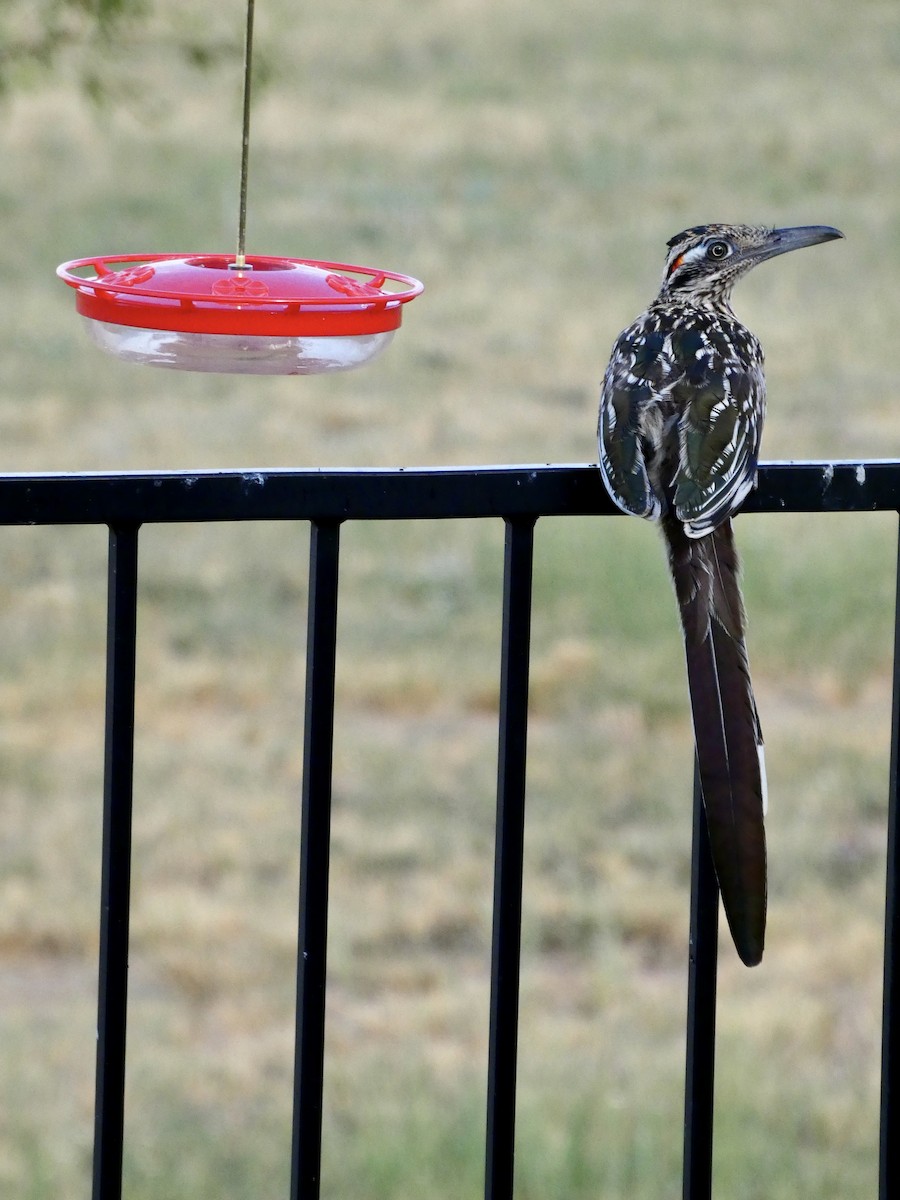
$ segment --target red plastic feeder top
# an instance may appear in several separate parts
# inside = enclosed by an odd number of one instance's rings
[[[242,267],[226,255],[161,256],[129,255],[79,259],[62,264],[56,273],[76,291],[76,309],[86,320],[91,338],[106,351],[125,360],[190,370],[250,373],[304,374],[346,369],[368,362],[385,348],[402,321],[402,306],[424,290],[421,282],[401,274],[337,263],[247,255]]]

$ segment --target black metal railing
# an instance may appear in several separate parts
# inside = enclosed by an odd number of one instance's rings
[[[317,1200],[320,1189],[326,978],[326,949],[340,523],[348,520],[498,518],[506,523],[487,1113],[485,1196],[490,1200],[513,1200],[516,1073],[533,532],[536,520],[547,515],[615,515],[595,468],[588,466],[513,466],[428,470],[298,470],[0,476],[0,525],[101,524],[110,530],[108,577],[107,687],[93,1200],[121,1200],[122,1184],[139,526],[154,523],[260,520],[307,520],[312,528],[307,653],[291,1200]],[[718,895],[698,788],[695,782],[687,1031],[683,1196],[689,1200],[709,1200],[712,1190]],[[900,605],[896,609],[886,885],[879,1200],[900,1196],[900,1046],[894,967],[900,960],[900,927],[897,805],[900,756]],[[760,469],[759,485],[744,507],[748,511],[900,511],[900,462],[770,464]]]

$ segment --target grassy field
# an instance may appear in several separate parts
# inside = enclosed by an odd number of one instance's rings
[[[71,67],[6,100],[1,123],[0,471],[593,461],[597,385],[615,334],[653,295],[668,236],[704,219],[837,224],[847,241],[772,263],[741,285],[735,305],[767,347],[770,404],[764,458],[895,457],[900,453],[896,343],[900,249],[900,13],[887,2],[723,4],[413,0],[258,3],[258,47],[272,74],[254,109],[248,249],[373,264],[417,274],[428,285],[387,355],[362,373],[306,380],[196,376],[126,367],[92,350],[53,271],[59,260],[96,253],[229,250],[236,234],[239,68],[192,75],[164,45],[168,19],[239,37],[241,0],[160,1],[159,40],[107,54],[111,104],[97,112],[80,98]],[[215,526],[143,530],[126,1185],[128,1200],[283,1197],[289,1143],[307,540],[305,527]],[[499,523],[349,525],[343,532],[323,1195],[329,1200],[460,1200],[481,1188],[502,541]],[[676,617],[655,532],[640,522],[572,519],[538,525],[524,943],[517,1195],[523,1200],[652,1200],[679,1195],[690,822],[690,734]],[[729,1200],[843,1200],[875,1194],[882,910],[896,523],[892,516],[742,517],[752,657],[770,762],[770,933],[764,965],[748,973],[724,941],[720,989],[716,1190]],[[105,536],[98,530],[0,530],[0,1194],[19,1200],[89,1194],[102,744]]]

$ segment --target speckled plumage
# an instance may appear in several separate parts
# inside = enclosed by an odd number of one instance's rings
[[[738,563],[730,519],[754,485],[766,404],[763,352],[756,337],[737,319],[729,304],[734,283],[757,263],[790,250],[843,236],[837,230],[822,226],[776,229],[756,226],[715,224],[689,228],[671,239],[658,298],[616,340],[603,383],[598,430],[601,474],[613,501],[626,513],[659,521],[664,534],[683,627],[698,762],[715,865],[728,921],[740,957],[750,966],[760,961],[763,951],[766,914],[765,780],[761,732],[749,674]]]

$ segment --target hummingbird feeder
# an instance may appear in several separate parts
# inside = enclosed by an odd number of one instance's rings
[[[253,16],[255,0],[248,0],[244,74],[243,140],[237,250],[235,254],[149,255],[107,255],[78,259],[62,264],[56,272],[76,293],[76,309],[85,320],[89,336],[102,349],[121,360],[192,371],[252,374],[311,374],[350,369],[370,361],[388,346],[402,320],[402,306],[420,293],[424,286],[414,278],[388,271],[308,259],[246,255],[245,248]]]

